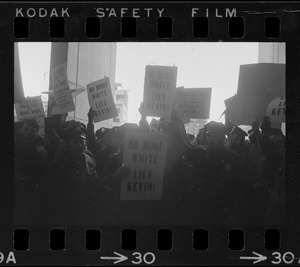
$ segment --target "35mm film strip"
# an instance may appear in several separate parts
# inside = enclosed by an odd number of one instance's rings
[[[25,3],[17,2],[0,2],[1,93],[1,138],[0,265],[215,265],[300,265],[299,178],[299,88],[300,54],[299,50],[300,2],[123,2],[102,2]]]

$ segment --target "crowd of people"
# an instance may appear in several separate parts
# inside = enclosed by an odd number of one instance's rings
[[[272,129],[269,117],[264,117],[260,123],[253,123],[251,130],[247,133],[237,126],[232,124],[226,116],[225,123],[211,121],[200,130],[197,136],[187,134],[182,120],[173,111],[171,120],[160,118],[158,127],[155,134],[167,135],[167,152],[161,200],[127,201],[120,201],[120,189],[122,180],[130,175],[132,171],[129,167],[123,165],[124,139],[126,131],[154,134],[147,121],[147,117],[142,104],[139,110],[141,117],[139,124],[127,123],[119,127],[101,128],[94,133],[94,109],[89,109],[87,125],[75,120],[66,121],[66,115],[57,115],[45,118],[45,137],[38,136],[39,127],[35,119],[20,121],[15,129],[14,159],[15,163],[15,219],[17,223],[36,224],[90,224],[148,224],[189,225],[194,224],[219,225],[231,225],[280,223],[284,218],[285,190],[285,137],[280,130]]]

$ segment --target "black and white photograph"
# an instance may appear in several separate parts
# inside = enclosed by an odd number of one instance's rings
[[[81,226],[90,225],[168,226],[177,225],[284,225],[286,216],[286,155],[286,46],[285,42],[48,42],[14,42],[14,225],[44,226],[67,225]]]

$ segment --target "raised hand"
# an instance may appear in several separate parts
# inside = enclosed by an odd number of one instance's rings
[[[92,123],[94,119],[96,112],[93,108],[92,106],[89,110],[88,114],[87,114],[89,122]]]

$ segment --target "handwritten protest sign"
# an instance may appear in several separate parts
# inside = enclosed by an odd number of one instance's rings
[[[286,101],[285,97],[278,97],[273,100],[272,100],[268,106],[266,113],[266,116],[270,117],[270,121],[276,123],[281,123],[285,122],[286,114]]]
[[[90,106],[91,108],[92,106],[95,111],[94,123],[101,121],[109,119],[118,116],[118,114],[113,98],[110,83],[110,81],[108,77],[99,80],[95,82],[88,84],[87,87],[88,98]]]
[[[44,135],[44,130],[45,126],[44,121],[45,114],[41,96],[37,96],[33,97],[26,97],[24,101],[17,103],[15,103],[15,109],[18,122],[24,120],[29,119],[35,119],[39,125],[39,133],[40,135]]]
[[[265,116],[268,105],[273,99],[279,96],[285,96],[286,86],[286,77],[285,73],[286,68],[286,64],[264,63],[253,64],[241,65],[240,67],[238,83],[238,88],[236,96],[234,97],[234,101],[230,102],[230,108],[228,114],[228,116],[231,122],[236,125],[252,125],[253,122],[260,122],[263,117]]]
[[[75,108],[71,92],[69,86],[67,76],[67,72],[66,63],[64,63],[54,67],[50,72],[50,82],[51,88],[53,91],[53,99],[51,102],[51,113],[52,115],[63,114],[67,112],[73,111],[76,109]]]
[[[139,133],[131,132],[125,133],[124,152],[123,161],[124,165],[130,167],[132,172],[130,176],[122,180],[120,199],[123,200],[160,200],[162,195],[163,184],[167,147],[167,142],[166,137],[156,134]]]
[[[144,96],[143,101],[145,104],[145,113],[150,116],[159,117],[170,118],[173,107],[177,77],[177,67],[163,66],[151,66],[147,65],[145,71],[144,92]]]
[[[41,96],[37,96],[33,97],[28,97],[23,101],[15,104],[16,112],[18,120],[30,119],[33,118],[43,116],[41,117],[45,116],[43,105],[42,101]]]
[[[211,98],[211,88],[177,88],[175,104],[175,108],[177,112],[177,116],[181,118],[194,118],[207,119],[209,118]]]

